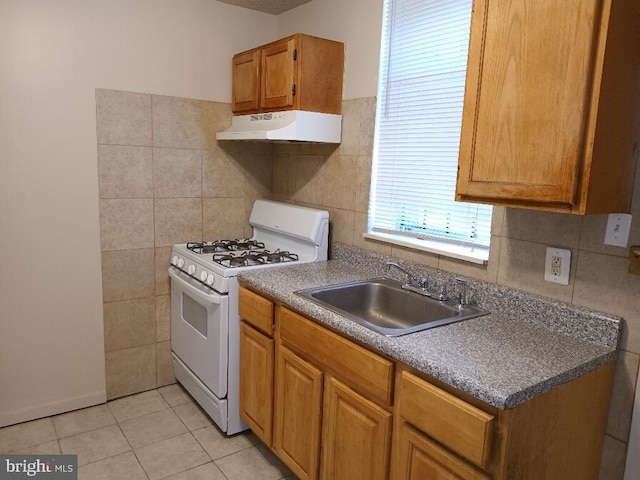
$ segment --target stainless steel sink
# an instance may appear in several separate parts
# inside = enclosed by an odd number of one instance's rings
[[[470,305],[458,306],[456,300],[445,302],[436,300],[401,288],[401,284],[390,279],[375,279],[296,291],[295,293],[350,319],[363,326],[389,337],[404,335],[488,314],[489,312]]]

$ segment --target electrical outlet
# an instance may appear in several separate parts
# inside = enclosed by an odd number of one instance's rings
[[[562,272],[562,257],[555,255],[553,255],[551,261],[551,272],[553,276],[560,276]]]
[[[545,269],[544,280],[550,282],[564,285],[568,285],[569,281],[570,266],[571,260],[571,250],[548,247],[546,251]]]

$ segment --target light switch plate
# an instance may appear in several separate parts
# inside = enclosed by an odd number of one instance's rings
[[[629,214],[609,214],[608,219],[605,236],[604,244],[625,248],[627,247],[630,231],[632,216]]]
[[[544,277],[545,281],[564,285],[568,285],[569,281],[571,258],[571,250],[549,247],[546,249],[545,272]]]

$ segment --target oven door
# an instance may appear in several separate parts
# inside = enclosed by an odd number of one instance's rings
[[[227,295],[221,294],[205,286],[174,267],[169,267],[169,274],[171,281],[171,344],[173,352],[214,395],[220,399],[225,398],[227,391],[229,300]]]

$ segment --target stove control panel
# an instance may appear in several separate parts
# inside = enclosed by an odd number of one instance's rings
[[[189,258],[178,251],[174,250],[171,255],[170,264],[201,283],[220,292],[225,292],[228,288],[228,279],[216,273],[208,267],[201,264],[195,259]]]

